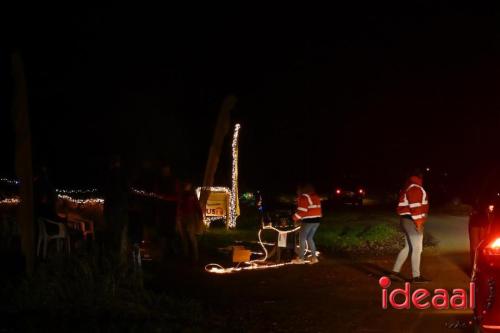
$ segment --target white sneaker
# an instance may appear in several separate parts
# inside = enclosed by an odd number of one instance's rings
[[[304,259],[303,259],[298,258],[294,259],[290,262],[293,264],[305,264],[306,262],[305,263]]]
[[[316,257],[311,257],[308,262],[310,264],[315,264],[319,262],[318,258]]]

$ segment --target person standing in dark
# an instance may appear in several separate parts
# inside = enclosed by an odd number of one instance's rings
[[[321,199],[316,193],[314,187],[310,184],[304,184],[297,187],[297,209],[293,217],[295,223],[300,223],[299,239],[300,247],[298,257],[291,262],[293,263],[300,264],[305,263],[306,243],[311,252],[311,259],[306,263],[314,264],[318,263],[317,253],[314,238],[316,232],[320,225],[322,214]]]
[[[416,283],[425,283],[431,281],[420,275],[421,257],[423,248],[424,226],[427,220],[429,208],[428,196],[423,186],[423,173],[419,170],[414,170],[411,174],[404,187],[400,192],[399,200],[397,208],[397,212],[400,217],[400,225],[405,237],[405,246],[399,253],[394,264],[390,278],[396,281],[405,281],[404,277],[400,272],[403,265],[409,256],[411,257],[412,277],[411,282]]]
[[[38,174],[35,176],[33,185],[34,187],[34,213],[36,226],[35,230],[37,230],[38,222],[38,218],[45,218],[58,223],[63,223],[62,219],[57,214],[56,206],[57,200],[57,196],[55,188],[49,178],[48,169],[45,165],[42,165],[39,170]],[[47,232],[50,234],[54,234],[59,231],[56,225],[50,224],[46,224]]]
[[[108,233],[111,250],[119,259],[122,264],[126,259],[128,223],[128,195],[129,187],[121,164],[121,160],[119,156],[113,156],[110,161],[109,168],[107,173],[104,191],[104,216]]]
[[[185,182],[183,185],[182,191],[179,197],[179,202],[177,208],[177,215],[176,222],[177,230],[181,239],[183,247],[184,255],[192,260],[193,263],[197,262],[199,257],[198,248],[198,241],[197,237],[203,233],[204,229],[202,210],[198,199],[194,190],[191,182]]]
[[[179,198],[179,184],[177,180],[173,175],[170,167],[167,163],[161,169],[155,192],[158,193],[161,199],[157,201],[156,220],[156,224],[160,234],[162,254],[165,257],[175,252],[175,233],[176,223],[177,205]]]

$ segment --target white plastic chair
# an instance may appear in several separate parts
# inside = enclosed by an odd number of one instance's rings
[[[40,256],[40,248],[43,242],[43,258],[45,259],[47,256],[47,249],[49,241],[56,240],[57,250],[59,253],[62,247],[66,242],[67,251],[70,255],[70,237],[66,226],[64,223],[60,223],[44,218],[39,218],[38,220],[39,230],[38,239],[37,256]],[[58,226],[58,233],[52,235],[48,234],[47,229],[47,224],[52,224]]]

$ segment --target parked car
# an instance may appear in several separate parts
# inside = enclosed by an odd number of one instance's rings
[[[475,289],[476,293],[475,302],[476,306],[474,310],[475,326],[475,332],[500,332],[500,291],[498,287],[500,283],[500,211],[497,211],[500,207],[494,204],[499,200],[492,202],[485,207],[480,208],[471,214],[470,228],[474,226],[481,229],[474,242],[471,234],[471,253],[473,260],[472,280],[475,284]]]
[[[355,205],[359,206],[363,206],[363,200],[366,195],[366,191],[365,187],[360,184],[360,182],[354,181],[345,181],[340,184],[335,185],[331,197],[334,203]]]

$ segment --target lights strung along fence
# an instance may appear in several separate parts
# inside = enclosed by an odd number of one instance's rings
[[[130,188],[130,190],[133,194],[145,197],[153,198],[154,199],[162,200],[165,198],[161,195],[153,192],[149,192],[147,191],[134,188]]]
[[[99,198],[79,199],[71,197],[67,195],[58,194],[58,198],[63,199],[61,200],[66,200],[75,204],[80,205],[96,205],[96,204],[100,205],[104,204],[104,199],[100,198]]]
[[[94,194],[98,192],[98,190],[94,188],[92,189],[55,189],[56,193],[59,199],[65,200],[78,205],[101,205],[104,203],[104,199],[96,197],[83,199],[73,197],[76,195],[83,195]],[[0,200],[0,205],[16,205],[20,203],[20,199],[16,196],[11,197]],[[0,183],[6,184],[12,186],[17,186],[21,183],[17,180],[15,180],[4,178],[0,178]]]
[[[15,180],[13,180],[5,178],[0,178],[0,182],[8,185],[15,185],[15,186],[19,185],[19,181]]]
[[[10,197],[12,198],[7,198],[0,200],[0,205],[18,205],[20,203],[20,199],[17,197]]]
[[[97,193],[99,191],[96,189],[92,189],[74,190],[56,189],[56,193],[60,194],[67,195],[75,194],[80,195],[93,193]]]
[[[94,189],[56,189],[56,191],[58,198],[80,205],[87,205],[104,204],[104,199],[98,197],[84,198],[78,198],[74,195],[85,195],[98,193],[98,189],[92,188]],[[140,196],[159,200],[163,200],[165,198],[160,194],[139,189],[131,187],[130,189],[131,193]],[[20,200],[17,196],[11,196],[13,197],[5,198],[0,200],[0,205],[14,205],[19,204]],[[0,182],[8,185],[17,186],[19,185],[19,181],[5,178],[0,178]],[[212,187],[211,189],[218,191],[224,191],[231,195],[229,188],[223,187]],[[214,221],[217,218],[213,218]]]

